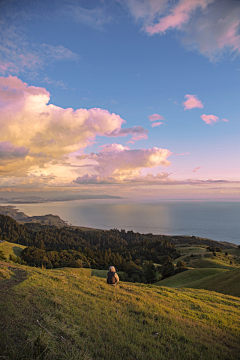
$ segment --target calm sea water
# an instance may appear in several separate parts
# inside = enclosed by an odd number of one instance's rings
[[[147,233],[171,235],[192,235],[209,238],[214,240],[231,242],[236,244],[240,244],[240,202],[220,202],[198,201],[166,201],[155,203],[131,203],[124,200],[75,200],[77,201],[56,202],[40,204],[23,204],[15,206],[20,210],[30,216],[51,214],[58,215],[64,220],[74,225],[104,229],[109,229],[116,228],[136,231],[142,233]]]

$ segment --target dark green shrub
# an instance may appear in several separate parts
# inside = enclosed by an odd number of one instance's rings
[[[186,263],[183,261],[180,260],[178,261],[176,266],[179,267],[186,267]]]

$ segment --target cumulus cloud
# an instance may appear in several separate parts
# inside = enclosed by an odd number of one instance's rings
[[[165,123],[162,122],[154,122],[156,123],[152,123],[151,126],[152,127],[160,126],[160,125]]]
[[[160,120],[164,120],[164,117],[158,114],[151,114],[153,115],[149,115],[148,117],[151,122],[154,121]]]
[[[132,150],[128,147],[118,144],[107,144],[109,145],[104,145],[99,153],[92,153],[88,155],[84,155],[80,158],[88,159],[95,162],[94,171],[95,169],[96,174],[80,176],[74,181],[79,184],[86,183],[113,183],[115,182],[119,183],[144,179],[141,175],[141,170],[144,168],[151,168],[159,166],[169,166],[170,162],[166,158],[172,154],[168,149],[162,149],[154,147],[150,149],[138,149]],[[160,176],[155,179],[159,179]]]
[[[26,167],[38,164],[42,166],[51,160],[55,159],[59,159],[64,155],[71,153],[84,148],[94,142],[96,136],[101,136],[112,137],[132,135],[132,141],[147,138],[147,130],[140,126],[136,126],[132,128],[120,129],[125,122],[120,116],[103,109],[98,108],[73,110],[72,108],[65,109],[48,103],[50,98],[50,94],[45,88],[30,86],[13,76],[7,77],[0,77],[0,109],[1,113],[0,122],[0,138],[2,148],[8,156],[22,152]]]
[[[163,34],[171,30],[176,30],[181,33],[183,43],[190,48],[197,49],[212,60],[218,58],[222,53],[226,51],[239,54],[240,50],[240,37],[239,33],[240,17],[240,2],[237,0],[179,0],[175,1],[167,0],[125,0],[122,2],[127,7],[136,21],[142,21],[144,31],[151,35],[156,34]]]
[[[186,98],[188,99],[183,103],[184,109],[185,110],[191,109],[194,108],[202,108],[204,107],[200,100],[198,99],[196,95],[194,95],[186,94],[185,97]]]
[[[211,125],[217,122],[218,122],[219,118],[217,116],[213,115],[209,115],[203,114],[201,117],[202,120],[207,124]]]

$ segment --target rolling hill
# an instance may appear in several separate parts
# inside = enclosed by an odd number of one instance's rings
[[[123,283],[116,287],[107,286],[105,279],[93,276],[91,269],[62,269],[48,270],[1,262],[0,266],[9,272],[9,279],[1,280],[0,305],[1,316],[0,325],[0,353],[4,359],[48,359],[55,360],[67,359],[74,360],[109,359],[149,360],[153,359],[200,360],[219,359],[236,360],[240,352],[239,331],[240,307],[240,298],[216,293],[205,290],[181,288],[176,289],[151,285]]]

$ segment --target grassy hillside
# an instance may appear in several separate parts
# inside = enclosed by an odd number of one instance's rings
[[[0,305],[0,353],[4,359],[48,359],[55,360],[68,359],[72,360],[111,359],[148,360],[157,359],[196,360],[201,359],[205,360],[214,359],[236,360],[240,352],[239,332],[240,304],[239,298],[210,292],[205,290],[185,289],[177,289],[139,284],[121,283],[116,287],[107,286],[105,279],[93,276],[91,270],[85,269],[48,270],[4,263],[2,262],[0,266],[9,272],[9,279],[1,280]]]
[[[180,260],[186,262],[190,261],[191,259],[191,255],[199,256],[199,258],[204,256],[204,255],[206,252],[206,245],[205,247],[201,246],[187,246],[181,245],[183,246],[178,246],[177,245],[176,250],[179,251],[181,256],[179,258],[175,259],[174,264],[175,264]]]
[[[205,269],[205,268],[201,269],[195,268],[197,269],[190,269],[187,271],[182,272],[178,274],[164,279],[153,284],[156,285],[161,286],[176,287],[180,287],[185,286],[201,279],[204,278],[227,271],[226,269],[210,268]]]
[[[208,259],[210,260],[202,259],[196,259],[191,261],[188,265],[188,266],[196,268],[216,268],[232,270],[232,269],[237,268],[235,267],[240,265],[238,264],[232,264],[231,266],[229,261],[221,260],[217,258],[215,259]]]
[[[7,259],[9,258],[9,255],[20,256],[21,252],[27,246],[25,246],[18,244],[12,243],[5,241],[0,243],[0,250],[3,251],[4,254]]]
[[[240,297],[240,268],[236,269],[217,274],[191,283],[187,285],[184,286],[188,287],[209,290],[225,294],[229,294],[231,295]]]

